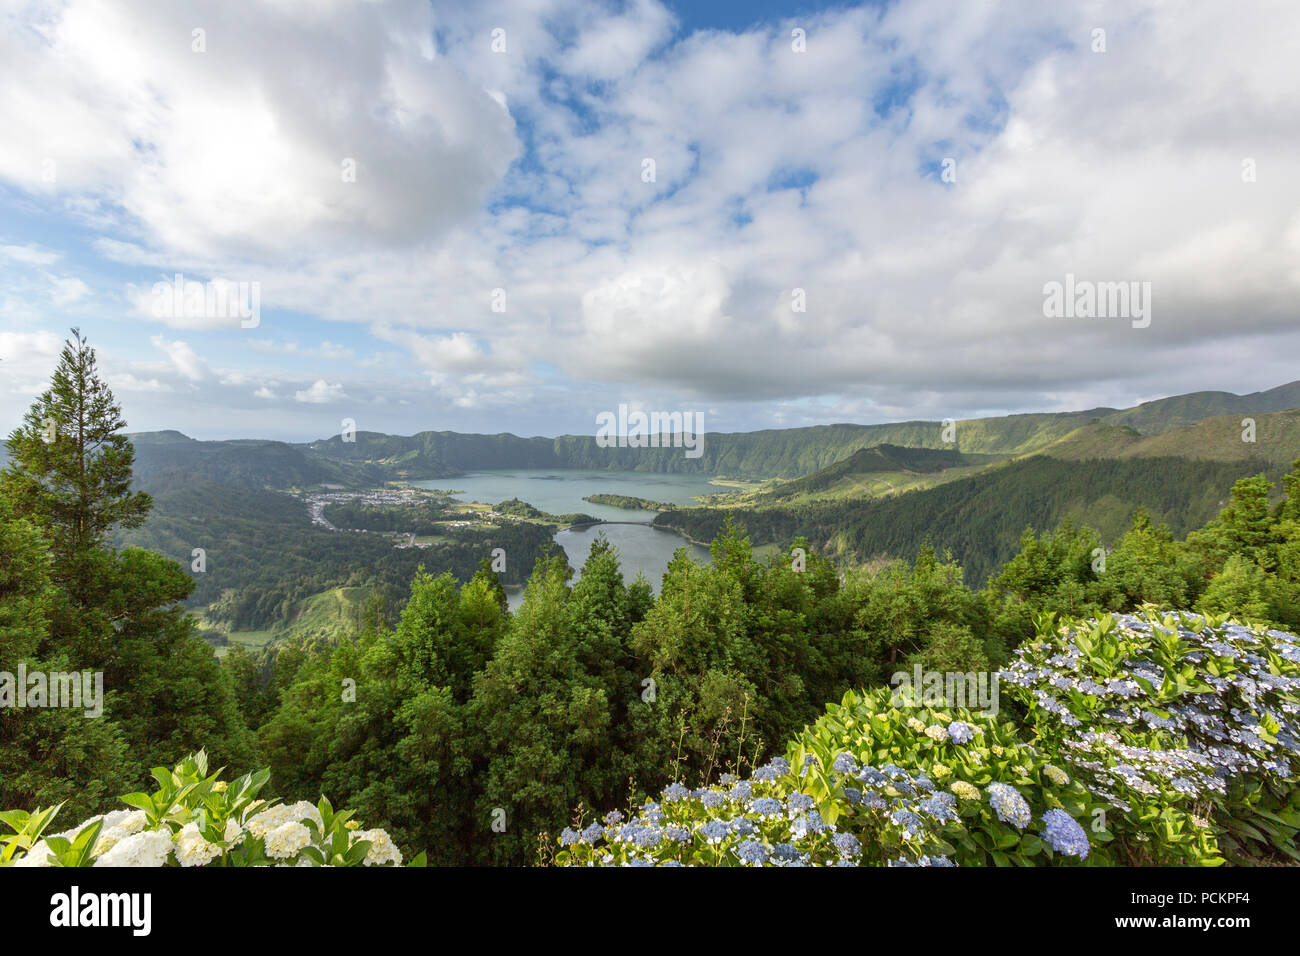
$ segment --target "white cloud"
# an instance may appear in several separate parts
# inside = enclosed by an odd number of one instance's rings
[[[49,375],[57,362],[64,340],[51,332],[39,331],[35,332],[0,332],[0,393],[25,396],[38,395],[48,387]],[[13,407],[13,419],[8,424],[15,425],[19,416],[24,409]]]
[[[317,380],[309,388],[295,391],[294,398],[295,402],[314,404],[325,404],[345,399],[348,397],[344,391],[342,384],[331,384],[321,380]]]
[[[212,376],[206,362],[186,343],[178,340],[169,341],[161,335],[154,335],[150,340],[153,345],[165,353],[174,369],[189,381],[202,381]]]
[[[521,3],[250,6],[246,29],[216,4],[139,20],[122,4],[72,1],[0,36],[0,87],[13,118],[0,149],[0,175],[35,203],[98,228],[94,249],[109,261],[170,277],[173,271],[260,280],[266,319],[223,365],[244,367],[247,401],[277,354],[308,370],[278,390],[313,405],[345,391],[359,402],[413,409],[403,421],[422,426],[448,406],[486,427],[651,394],[671,408],[687,395],[717,405],[741,427],[841,416],[869,419],[1128,401],[1203,387],[1249,391],[1292,378],[1300,340],[1293,306],[1300,288],[1300,180],[1288,173],[1297,148],[1300,83],[1288,37],[1300,27],[1300,7],[1258,0],[1233,7],[1086,0],[1069,4],[956,4],[928,0],[800,15],[809,51],[791,52],[788,21],[683,36],[667,8],[649,0],[594,6],[569,0]],[[1042,285],[1070,273],[1097,280],[1150,280],[1155,298],[1153,325],[1042,318]],[[8,235],[0,254],[0,322],[24,331],[48,323],[59,289],[46,243]],[[230,401],[199,359],[169,356],[175,371],[215,404]],[[328,322],[346,323],[402,351],[342,347]],[[192,22],[206,23],[208,53],[189,52]],[[104,292],[80,271],[78,309]],[[1109,52],[1088,50],[1091,28],[1107,25]],[[505,25],[510,52],[490,53],[490,29]],[[41,181],[42,158],[59,151],[55,184]],[[939,161],[956,158],[957,183],[938,181]],[[358,158],[358,182],[342,183],[338,163]],[[656,182],[641,181],[644,157],[656,159]],[[1245,157],[1257,163],[1257,182],[1241,182]],[[495,288],[507,292],[506,312],[489,307]],[[790,308],[793,289],[805,290],[807,311]]]
[[[141,229],[144,246],[204,255],[355,242],[361,237],[403,242],[437,235],[472,214],[516,154],[510,114],[430,48],[430,5],[414,0],[375,4],[310,5],[253,1],[236,10],[216,0],[197,0],[182,7],[160,4],[144,17],[126,2],[33,3],[23,12],[29,28],[7,28],[0,36],[0,91],[6,105],[6,135],[0,143],[0,176],[34,193],[90,202],[86,215],[111,218],[117,205],[128,215],[118,226]],[[192,50],[195,23],[205,31],[206,52]],[[118,254],[131,254],[135,241],[109,240]]]
[[[28,244],[24,245],[0,245],[0,257],[28,265],[50,265],[57,261],[62,256],[59,252],[43,248],[35,244]]]
[[[114,391],[129,392],[169,392],[173,390],[156,378],[142,379],[129,372],[117,372],[107,376],[108,383]]]

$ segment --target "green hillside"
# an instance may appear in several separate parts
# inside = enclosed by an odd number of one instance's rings
[[[848,563],[866,563],[878,558],[912,557],[926,541],[951,550],[965,570],[967,582],[977,585],[1016,552],[1024,528],[1052,529],[1068,516],[1096,529],[1108,545],[1119,538],[1139,505],[1178,536],[1204,524],[1220,510],[1235,480],[1264,471],[1276,483],[1287,468],[1266,461],[1204,461],[1178,457],[1073,461],[1039,455],[987,468],[980,473],[925,490],[883,498],[793,502],[761,507],[696,508],[657,515],[654,525],[675,529],[698,541],[711,541],[730,517],[746,530],[756,545],[785,544],[804,536],[813,547]]]
[[[1267,413],[1300,408],[1300,380],[1268,390],[1242,396],[1220,391],[1202,391],[1164,398],[1112,413],[1103,419],[1108,424],[1130,426],[1145,434],[1152,434],[1176,427],[1188,425],[1207,418],[1229,415],[1261,415]]]
[[[1186,426],[1174,427],[1153,435],[1143,435],[1130,426],[1095,422],[1079,429],[1043,449],[1042,453],[1053,457],[1076,460],[1104,457],[1133,458],[1166,457],[1186,457],[1200,460],[1237,461],[1255,458],[1279,465],[1286,465],[1300,455],[1300,410],[1293,409],[1287,411],[1255,414],[1255,442],[1243,441],[1242,415],[1234,414],[1209,418]]]
[[[914,450],[899,472],[928,473],[915,454],[920,449],[961,454],[963,467],[977,462],[968,456],[987,456],[980,462],[1040,452],[1066,439],[1096,443],[1094,438],[1075,434],[1096,424],[1131,429],[1132,433],[1095,429],[1106,457],[1112,435],[1119,439],[1155,435],[1213,417],[1250,415],[1262,421],[1270,414],[1300,407],[1300,381],[1243,397],[1224,392],[1199,392],[1146,403],[1130,409],[1097,408],[1074,412],[1026,414],[956,421],[949,436],[940,421],[915,421],[872,425],[840,424],[739,433],[708,433],[698,458],[686,457],[684,448],[601,448],[592,436],[530,437],[428,431],[405,437],[362,431],[347,443],[339,436],[303,444],[263,441],[193,441],[177,432],[134,434],[139,480],[167,474],[198,474],[217,482],[253,488],[302,488],[324,482],[365,488],[394,480],[438,479],[477,470],[527,468],[590,469],[706,474],[751,480],[800,478],[841,463],[859,450],[887,445]],[[1170,445],[1134,454],[1184,454]],[[1051,454],[1064,458],[1075,452],[1057,449]],[[850,469],[872,464],[864,458]],[[890,493],[882,483],[875,493]]]
[[[874,497],[930,486],[968,474],[982,466],[1003,459],[999,456],[965,454],[949,449],[904,448],[889,443],[868,448],[858,449],[846,458],[814,473],[749,496],[747,500],[754,503],[791,500],[796,498],[857,497]]]

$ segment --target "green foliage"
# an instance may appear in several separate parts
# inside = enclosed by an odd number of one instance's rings
[[[1172,532],[1182,536],[1214,516],[1224,489],[1241,477],[1260,471],[1259,461],[1200,461],[1183,458],[1069,461],[1037,456],[1003,465],[935,487],[886,498],[836,500],[729,509],[710,507],[683,509],[655,516],[654,525],[678,530],[697,540],[711,540],[730,517],[745,528],[757,545],[784,542],[798,535],[824,544],[830,556],[844,563],[866,564],[882,558],[909,558],[928,541],[940,552],[951,551],[972,586],[981,585],[1015,555],[1025,525],[1041,530],[1058,527],[1067,516],[1094,526],[1104,540],[1115,540],[1124,532],[1133,509],[1141,507],[1168,524]]]
[[[552,529],[541,523],[503,520],[481,527],[439,529],[439,540],[426,547],[397,548],[393,539],[384,535],[333,532],[311,524],[306,504],[294,495],[228,486],[187,476],[171,475],[146,481],[157,508],[143,526],[121,534],[121,542],[160,552],[189,564],[191,549],[200,543],[207,551],[207,571],[193,576],[194,592],[185,604],[214,626],[240,632],[281,626],[278,633],[286,633],[314,596],[341,587],[363,587],[379,594],[386,609],[399,608],[419,565],[449,569],[459,581],[472,579],[483,557],[499,546],[511,556],[502,584],[522,584],[536,558],[553,552]]]
[[[1022,648],[1004,689],[1027,708],[1027,725],[1113,805],[1112,826],[1130,862],[1175,862],[1205,865],[1219,864],[1224,839],[1236,857],[1282,852],[1294,856],[1300,821],[1296,808],[1296,781],[1288,752],[1296,746],[1294,715],[1300,704],[1300,642],[1284,632],[1245,627],[1224,618],[1145,613],[1120,619],[1106,614],[1095,620],[1046,627],[1038,640]]]
[[[315,807],[308,802],[287,806],[258,797],[270,778],[268,769],[246,774],[226,784],[219,769],[209,775],[207,755],[200,749],[169,769],[159,766],[152,770],[157,790],[124,794],[120,800],[135,809],[93,818],[62,834],[43,835],[62,805],[30,813],[18,810],[0,814],[0,821],[12,832],[0,836],[0,866],[82,867],[96,865],[131,866],[255,866],[280,865],[336,866],[395,865],[402,858],[383,830],[359,831],[351,810],[336,812],[324,796]],[[423,866],[423,854],[409,865]]]
[[[1033,818],[1039,821],[1050,808],[1062,809],[1087,830],[1102,803],[1052,761],[1060,760],[1029,743],[1013,723],[963,708],[932,708],[921,705],[910,693],[881,689],[867,693],[847,692],[839,704],[828,704],[824,716],[792,741],[786,756],[796,768],[809,756],[816,758],[815,767],[828,768],[839,754],[848,753],[864,766],[898,765],[913,775],[919,774],[955,795],[957,816],[940,831],[946,853],[960,865],[1042,865],[1079,863],[1079,859],[1058,854],[1037,834],[1007,825],[981,796],[991,782],[1013,786],[1028,802]],[[1112,862],[1107,846],[1113,838],[1105,832],[1089,832],[1089,864],[1106,865]],[[808,791],[819,797],[836,792],[815,769]],[[970,739],[961,743],[948,729],[956,722],[970,731]]]
[[[0,477],[0,605],[2,670],[23,664],[31,671],[103,673],[103,716],[92,720],[69,708],[0,709],[0,799],[7,806],[64,802],[69,812],[93,812],[113,793],[142,779],[145,767],[170,754],[204,744],[231,763],[246,764],[254,759],[253,740],[238,710],[229,683],[185,617],[181,605],[193,584],[174,562],[139,548],[114,549],[108,545],[116,529],[139,526],[151,505],[150,496],[131,490],[132,445],[121,432],[125,425],[111,392],[97,375],[94,352],[76,332],[62,352],[51,388],[38,399],[7,443],[13,460]]]

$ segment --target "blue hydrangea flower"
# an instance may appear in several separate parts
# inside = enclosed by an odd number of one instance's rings
[[[879,810],[885,809],[888,805],[885,799],[879,794],[873,791],[867,791],[862,796],[862,803],[866,808]]]
[[[790,769],[788,762],[782,758],[776,757],[763,766],[756,769],[751,776],[754,781],[771,782],[789,774]]]
[[[762,817],[775,817],[781,815],[782,811],[782,805],[779,800],[769,797],[764,797],[754,801],[751,807],[752,811],[758,814]]]
[[[1029,806],[1019,792],[1012,787],[998,782],[988,784],[986,788],[991,806],[993,807],[1000,821],[1010,823],[1019,829],[1023,829],[1033,820]]]
[[[833,771],[840,774],[855,774],[858,769],[856,761],[851,754],[845,752],[838,755],[832,765]]]
[[[691,842],[691,834],[689,830],[683,827],[674,825],[665,828],[664,835],[667,840],[680,844],[685,844]]]
[[[814,798],[807,794],[801,792],[790,795],[787,801],[789,807],[791,811],[806,811],[814,808],[815,804]]]
[[[736,853],[743,863],[750,865],[761,865],[768,859],[768,850],[761,842],[750,840],[741,843],[737,848]]]
[[[749,836],[754,833],[757,829],[756,825],[750,820],[744,817],[738,817],[728,822],[732,833],[736,836],[741,837]]]
[[[908,868],[917,867],[955,867],[954,863],[946,857],[936,855],[934,856],[923,856],[914,861],[904,857],[889,861],[887,866]]]
[[[772,858],[780,864],[787,864],[799,859],[799,853],[792,844],[786,843],[779,843],[774,846],[771,854]]]
[[[790,823],[790,832],[795,839],[802,839],[809,835],[821,832],[825,827],[818,811],[812,810],[805,815],[799,816]]]
[[[885,785],[889,782],[889,778],[879,770],[873,767],[864,767],[857,776],[865,785],[877,787]]]
[[[728,825],[725,821],[717,820],[709,820],[701,829],[707,843],[713,845],[720,843],[729,835],[730,829]]]
[[[832,842],[843,858],[848,859],[855,858],[860,854],[861,850],[860,844],[858,840],[853,834],[845,832],[839,832],[832,838]]]
[[[928,798],[920,803],[920,809],[939,820],[944,822],[957,819],[957,815],[953,808],[937,795]]]
[[[606,814],[603,819],[607,825],[614,825],[622,822],[623,816],[621,812],[617,810],[613,810]]]
[[[678,782],[674,782],[663,790],[663,802],[668,803],[674,802],[686,799],[690,796],[690,790]]]
[[[949,724],[947,729],[950,738],[954,743],[961,744],[969,743],[976,735],[975,727],[963,721],[954,721]]]
[[[560,846],[572,846],[580,841],[580,835],[576,829],[569,827],[563,830],[559,837]]]
[[[923,832],[924,826],[922,820],[913,812],[902,809],[895,809],[890,816],[890,821],[896,826],[900,827],[909,838],[913,837]]]
[[[594,822],[581,832],[580,836],[581,842],[592,844],[596,843],[604,834],[604,827],[599,823]]]
[[[1045,825],[1044,838],[1055,851],[1064,855],[1086,859],[1090,848],[1089,841],[1084,830],[1068,813],[1060,809],[1050,809],[1042,816]]]
[[[656,826],[645,826],[638,829],[633,839],[637,845],[642,848],[652,848],[657,846],[662,842],[664,835],[663,830]]]

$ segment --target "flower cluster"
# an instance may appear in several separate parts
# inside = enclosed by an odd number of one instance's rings
[[[1062,762],[1084,779],[1091,791],[1122,816],[1120,823],[1156,859],[1220,863],[1223,848],[1247,858],[1255,841],[1267,852],[1280,850],[1299,859],[1300,816],[1296,777],[1300,747],[1300,639],[1283,631],[1248,627],[1222,617],[1145,612],[1065,625],[1020,648],[1013,662],[998,675],[1010,694],[1022,701],[1040,738],[1054,742]],[[1216,824],[1201,815],[1212,806]]]
[[[1032,706],[1074,730],[1110,728],[1189,751],[1201,766],[1215,769],[1210,775],[1193,771],[1187,779],[1198,787],[1222,791],[1222,779],[1235,774],[1262,772],[1292,778],[1300,742],[1300,639],[1281,631],[1257,629],[1189,614],[1167,615],[1141,614],[1108,616],[1085,627],[1063,628],[1054,639],[1021,647],[1014,662],[999,675],[1003,682],[1021,688]],[[1170,782],[1188,768],[1171,765],[1163,776]]]
[[[134,808],[96,816],[63,833],[44,833],[58,808],[3,814],[3,820],[14,833],[0,839],[0,864],[21,867],[75,866],[138,867],[231,865],[318,866],[400,866],[403,856],[383,829],[359,830],[349,811],[335,813],[327,800],[278,805],[256,797],[270,776],[266,771],[244,776],[228,784],[207,773],[206,755],[202,751],[181,761],[172,772],[160,767],[153,772],[160,788],[152,794],[132,793],[121,799]]]
[[[935,834],[940,853],[960,865],[1046,865],[1082,862],[1109,863],[1109,832],[1086,833],[1080,822],[1090,823],[1105,805],[1058,765],[1059,758],[1021,738],[1018,727],[987,714],[958,709],[897,708],[888,689],[861,694],[847,693],[840,704],[828,705],[825,716],[798,737],[789,755],[792,762],[812,760],[809,792],[833,798],[836,787],[818,778],[815,768],[820,760],[836,759],[842,769],[857,754],[864,763],[886,757],[904,768],[920,786],[932,785],[936,790],[922,806],[939,824]],[[1054,810],[1076,822],[1088,851],[1077,853],[1077,842],[1070,842],[1068,852],[1038,834],[1031,825],[1036,818],[1046,822]],[[857,790],[845,789],[845,800],[854,801]]]
[[[811,761],[794,770],[782,757],[756,769],[747,781],[725,774],[716,785],[692,790],[677,782],[663,790],[660,800],[648,802],[624,822],[622,813],[610,813],[602,823],[566,829],[560,836],[560,865],[680,866],[685,865],[729,866],[951,865],[936,850],[936,836],[945,821],[955,819],[956,796],[938,790],[929,779],[914,777],[896,766],[862,767],[846,752],[810,776]],[[834,780],[836,797],[818,801],[802,784],[808,780]]]

